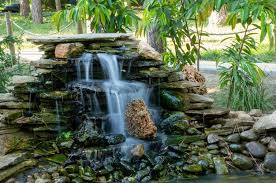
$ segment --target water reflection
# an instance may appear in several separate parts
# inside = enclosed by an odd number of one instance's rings
[[[246,176],[240,176],[234,175],[236,176],[208,176],[200,177],[197,179],[191,179],[179,180],[169,181],[169,183],[176,183],[174,182],[181,183],[276,183],[276,175],[272,176],[263,176],[259,175],[254,176],[250,175]]]

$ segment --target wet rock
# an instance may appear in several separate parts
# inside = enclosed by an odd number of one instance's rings
[[[276,152],[276,140],[272,137],[268,145],[268,150],[272,152]]]
[[[247,143],[245,145],[246,148],[250,153],[253,157],[259,158],[263,158],[265,155],[267,151],[267,149],[264,145],[259,143],[260,142],[253,142],[255,141]]]
[[[266,154],[264,162],[264,167],[270,170],[275,171],[276,171],[276,152],[270,152]]]
[[[167,133],[182,132],[186,131],[189,127],[189,124],[187,120],[187,116],[184,113],[180,112],[175,112],[177,113],[172,113],[169,117],[162,121],[161,121],[160,125],[161,129],[162,129]]]
[[[273,113],[273,114],[262,117],[254,124],[253,128],[256,132],[260,133],[258,132],[263,132],[267,130],[275,131],[276,129],[276,112]]]
[[[213,144],[219,142],[220,138],[218,135],[214,134],[209,134],[207,137],[207,141],[209,144]]]
[[[262,115],[262,111],[259,109],[253,109],[248,113],[250,116],[257,117],[261,117]]]
[[[21,162],[11,167],[4,169],[0,171],[0,181],[2,181],[9,177],[13,175],[17,175],[18,174],[22,171],[29,168],[33,167],[37,162],[34,160],[28,160]]]
[[[235,166],[243,170],[248,170],[252,168],[253,168],[253,163],[251,159],[251,158],[248,157],[244,155],[236,153],[235,152],[232,158],[232,161]]]
[[[160,61],[162,60],[161,54],[159,53],[147,43],[144,41],[140,41],[139,45],[138,46],[138,52],[139,56],[141,56],[143,58],[151,60]]]
[[[133,177],[126,177],[120,182],[125,183],[138,183],[138,181]]]
[[[231,151],[234,152],[241,152],[243,150],[243,146],[239,144],[230,144],[229,146]]]
[[[237,133],[233,134],[232,134],[226,137],[226,141],[230,143],[239,143],[240,141],[240,135]]]
[[[149,167],[146,168],[137,172],[135,176],[135,178],[137,181],[141,181],[142,179],[150,174],[151,168]]]
[[[258,139],[258,136],[252,129],[250,130],[245,131],[240,134],[241,139],[247,141],[254,141]]]
[[[129,134],[141,139],[151,139],[156,137],[157,133],[157,129],[154,123],[151,118],[151,116],[143,100],[134,100],[128,104],[126,110],[125,114],[126,122],[126,127]]]
[[[144,155],[145,151],[144,149],[144,145],[143,144],[139,144],[135,146],[131,151],[132,156],[140,158]]]
[[[22,162],[22,161],[26,160],[28,156],[27,157],[27,153],[11,153],[13,154],[9,154],[2,156],[0,156],[0,170],[7,169],[7,167],[9,167],[17,164]]]
[[[150,68],[146,70],[142,70],[138,72],[140,73],[138,75],[142,77],[151,78],[164,78],[168,77],[169,72],[165,70],[162,70],[158,68]]]
[[[106,143],[109,145],[114,145],[119,144],[125,142],[126,139],[124,135],[120,134],[116,134],[118,135],[109,135],[105,136]]]
[[[227,175],[229,172],[225,161],[224,158],[218,157],[214,157],[213,159],[216,171],[216,174],[219,175]]]
[[[187,111],[185,110],[189,109],[189,98],[182,93],[174,91],[166,90],[162,90],[160,95],[161,99],[161,104],[163,108],[172,110],[181,111]]]
[[[183,170],[191,173],[201,173],[203,170],[201,165],[199,164],[194,164],[192,165],[185,165],[183,168]]]
[[[205,136],[201,135],[186,136],[178,135],[168,135],[166,142],[167,145],[179,145],[181,143],[187,144],[199,141],[205,138]]]
[[[76,56],[80,54],[84,51],[84,45],[81,43],[60,43],[62,44],[58,44],[55,49],[55,58],[60,58],[64,59],[69,57]]]
[[[105,143],[105,139],[103,135],[98,132],[95,128],[92,121],[88,120],[85,120],[80,126],[78,131],[76,135],[76,141],[84,146],[102,145],[106,145]]]

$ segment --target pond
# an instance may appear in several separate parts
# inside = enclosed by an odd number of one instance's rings
[[[187,183],[269,183],[276,182],[276,175],[270,175],[272,176],[265,175],[267,176],[255,175],[237,175],[225,176],[221,176],[209,175],[211,176],[206,176],[200,177],[197,179],[182,180],[178,180],[170,181],[172,183],[172,182]]]

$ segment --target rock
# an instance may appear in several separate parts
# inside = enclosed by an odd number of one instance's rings
[[[36,83],[40,82],[39,81],[37,77],[29,76],[20,76],[16,75],[12,77],[11,81],[15,86],[26,85]]]
[[[189,110],[201,110],[211,108],[212,104],[208,103],[190,103],[189,108]]]
[[[0,171],[0,181],[2,181],[9,177],[13,175],[18,175],[20,172],[29,168],[31,168],[35,165],[36,165],[37,162],[34,160],[25,160],[27,161],[22,161],[22,162],[13,166]]]
[[[275,171],[276,171],[276,152],[270,152],[266,154],[264,162],[264,167],[270,170]]]
[[[38,72],[41,71],[48,73],[49,72],[51,73],[53,68],[54,69],[61,67],[65,67],[68,64],[67,61],[59,61],[48,59],[41,59],[37,61],[33,61],[32,60],[31,65],[37,69],[36,71]],[[40,69],[45,69],[43,70],[38,70]]]
[[[253,157],[259,158],[263,158],[265,155],[267,151],[267,149],[264,145],[259,143],[260,142],[253,142],[255,141],[247,143],[245,145],[246,148],[250,153]]]
[[[151,60],[160,61],[162,60],[162,57],[160,53],[158,52],[147,43],[144,41],[140,41],[139,45],[138,46],[138,52],[139,56],[141,56],[143,58]]]
[[[252,109],[248,114],[253,117],[261,117],[263,115],[261,110],[259,109]]]
[[[202,120],[203,116],[204,118],[205,119],[212,118],[216,118],[220,117],[225,116],[229,113],[229,110],[228,109],[216,108],[212,108],[212,109],[196,110],[189,110],[185,111],[186,114],[191,116],[197,119]]]
[[[227,127],[224,127],[220,128],[205,128],[204,131],[206,135],[211,134],[211,133],[223,136],[227,136],[232,134],[236,132],[237,131],[242,132],[242,131],[250,129],[252,127],[241,127],[233,128]]]
[[[0,156],[0,170],[7,169],[7,167],[13,166],[17,164],[22,162],[22,161],[26,160],[28,156],[27,157],[27,153],[11,153],[13,154],[9,154],[2,156]]]
[[[226,137],[226,141],[230,143],[239,143],[240,141],[240,135],[237,133],[233,134],[232,134]]]
[[[163,130],[167,133],[171,134],[177,132],[182,132],[186,131],[189,127],[189,124],[187,120],[187,116],[184,113],[180,112],[177,112],[173,113],[167,118],[160,122],[160,126],[162,130]]]
[[[145,153],[144,146],[143,144],[139,144],[135,146],[131,151],[132,156],[141,158],[144,154]]]
[[[172,72],[168,77],[168,81],[171,82],[179,81],[183,81],[187,78],[186,77],[183,72]]]
[[[246,131],[245,131],[240,134],[241,139],[247,141],[254,141],[258,139],[258,135],[251,129]]]
[[[207,141],[209,144],[213,144],[219,142],[220,138],[218,135],[214,134],[209,134],[207,137]]]
[[[141,181],[143,178],[149,175],[151,170],[150,167],[148,167],[144,169],[137,172],[135,176],[135,178],[137,181]]]
[[[265,137],[261,139],[260,142],[265,145],[268,145],[272,139],[272,137]]]
[[[254,124],[253,129],[257,132],[259,133],[262,132],[269,130],[271,130],[275,131],[276,129],[276,112],[273,113],[273,114],[262,117]]]
[[[217,145],[213,144],[209,145],[207,147],[208,150],[214,150],[219,148]]]
[[[0,102],[0,109],[26,109],[33,108],[33,105],[27,102]]]
[[[50,183],[53,181],[51,179],[47,179],[39,178],[35,180],[35,183]]]
[[[80,54],[84,51],[84,45],[81,43],[61,43],[57,45],[55,49],[55,58],[58,58],[65,59],[72,56],[76,56]]]
[[[164,78],[168,77],[169,72],[167,70],[163,70],[158,68],[150,68],[146,70],[143,70],[139,71],[139,76],[149,78]]]
[[[166,140],[166,144],[169,145],[179,145],[181,143],[187,144],[199,141],[206,138],[205,137],[204,135],[194,135],[190,136],[176,135],[168,135]]]
[[[213,160],[215,167],[217,176],[218,175],[227,175],[229,172],[225,161],[224,158],[218,157],[214,157]]]
[[[237,111],[234,113],[237,113],[237,118],[241,120],[242,121],[252,121],[253,119],[250,115],[243,111]]]
[[[124,135],[120,134],[116,134],[118,135],[109,135],[105,136],[106,144],[110,145],[114,145],[119,144],[125,142],[126,139]]]
[[[235,152],[239,152],[237,153],[242,152],[243,148],[243,146],[239,144],[230,144],[229,146],[231,151]]]
[[[176,81],[174,82],[162,83],[160,84],[160,88],[165,89],[187,89],[195,87],[196,87],[200,86],[196,83],[187,81]]]
[[[163,108],[178,111],[186,111],[189,107],[189,98],[183,94],[179,92],[167,90],[162,90],[160,96],[161,100],[161,104]]]
[[[22,111],[20,110],[0,110],[0,122],[7,124],[11,124],[12,122],[18,118],[20,118],[22,115]]]
[[[252,168],[253,168],[253,163],[251,159],[251,158],[248,157],[244,155],[236,153],[234,153],[232,157],[232,161],[234,165],[243,170],[248,170]]]
[[[214,100],[213,99],[203,95],[195,94],[188,94],[189,98],[191,103],[206,103],[213,104],[214,102]]]
[[[272,137],[268,145],[268,150],[272,152],[276,152],[276,142],[274,138]]]
[[[157,133],[157,129],[154,123],[151,118],[151,116],[143,100],[134,100],[128,104],[126,108],[125,116],[126,122],[126,127],[129,134],[141,139],[151,139],[156,137]]]
[[[18,99],[14,97],[15,96],[11,93],[0,93],[0,102],[5,102],[18,101]]]
[[[185,165],[183,168],[183,170],[191,173],[201,173],[203,170],[201,165],[199,164],[194,164],[192,165]]]

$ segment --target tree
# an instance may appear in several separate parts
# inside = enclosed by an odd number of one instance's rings
[[[26,17],[28,17],[30,12],[30,7],[29,0],[20,0],[20,15]]]
[[[43,23],[42,9],[42,5],[41,0],[32,0],[32,17],[33,23],[39,24]]]
[[[62,0],[55,0],[56,10],[58,11],[62,10],[61,1]]]
[[[72,21],[76,23],[80,21],[84,22],[88,21],[91,22],[91,31],[98,32],[125,32],[132,28],[136,25],[139,18],[136,14],[136,11],[132,8],[131,3],[136,0],[99,0],[95,1],[87,0],[79,0],[77,5],[67,10],[63,10],[58,12],[53,15],[52,19],[54,23],[59,30],[62,22],[66,22],[67,21],[72,22]]]

